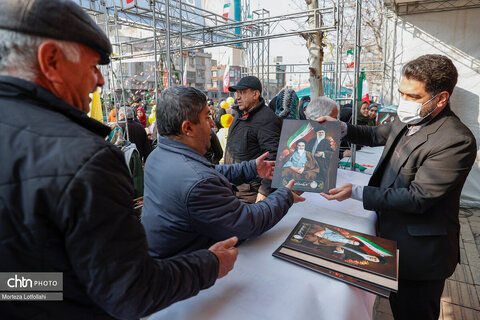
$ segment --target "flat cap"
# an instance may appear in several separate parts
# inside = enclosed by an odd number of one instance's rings
[[[26,34],[59,40],[72,41],[82,44],[90,48],[99,53],[100,57],[100,64],[108,64],[112,51],[112,47],[110,42],[106,35],[87,13],[78,5],[70,0],[0,0],[0,29],[4,29]]]

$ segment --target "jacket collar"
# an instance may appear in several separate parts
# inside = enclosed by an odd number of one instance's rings
[[[77,124],[102,137],[106,137],[110,133],[111,129],[98,121],[88,117],[84,112],[67,103],[54,95],[52,92],[32,82],[9,76],[0,75],[0,97],[9,97],[35,101],[35,106],[63,114]]]
[[[165,150],[175,153],[183,155],[196,161],[200,162],[205,165],[211,167],[215,166],[207,160],[204,156],[197,151],[193,149],[185,144],[175,140],[161,136],[159,136],[157,146]]]

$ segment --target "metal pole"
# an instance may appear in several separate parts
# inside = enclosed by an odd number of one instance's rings
[[[115,119],[118,120],[118,111],[116,107],[117,103],[117,99],[115,91],[114,81],[113,66],[113,61],[111,58],[110,61],[108,65],[108,80],[108,85],[110,93],[113,98],[113,107],[115,114]],[[109,19],[108,10],[106,7],[102,7],[104,8],[105,22],[105,27],[107,38],[110,38],[109,27],[108,22],[109,24]],[[108,120],[108,113],[107,115],[107,122]]]
[[[361,0],[356,0],[356,22],[355,45],[354,57],[355,61],[354,82],[354,89],[353,110],[352,114],[353,118],[353,122],[356,126],[357,122],[357,117],[358,107],[357,94],[359,82],[360,64],[361,37]],[[356,145],[352,143],[351,166],[351,170],[355,171],[355,163],[356,153],[355,155]]]
[[[341,20],[340,13],[340,0],[337,4],[335,19],[336,19],[336,51],[335,56],[336,54],[335,71],[335,78],[334,76],[335,81],[334,85],[335,95],[335,99],[338,103],[338,98],[340,98],[341,94],[340,70],[341,66],[340,64],[341,62],[341,58],[340,54],[341,54],[339,46],[340,46],[340,18]],[[340,112],[338,112],[338,117],[340,116]]]
[[[263,39],[261,43],[262,44],[261,55],[261,76],[262,82],[264,85],[265,87],[265,74],[264,70],[265,66],[265,40]],[[261,35],[264,36],[265,34],[265,24],[262,24],[261,31]],[[266,17],[265,16],[265,12],[266,11],[262,10],[262,18]]]
[[[387,78],[387,60],[388,54],[387,56],[388,35],[389,30],[388,28],[388,24],[387,11],[385,7],[384,1],[383,0],[381,5],[382,5],[384,9],[383,13],[384,33],[383,57],[383,71],[382,92],[382,98],[386,98],[385,97],[384,95],[386,90],[385,81]]]
[[[122,61],[120,57],[119,59],[119,72],[121,81],[120,82],[122,90],[122,95],[123,103],[125,104],[126,102],[124,86],[123,82],[123,78]],[[119,37],[117,20],[115,18],[115,29],[116,33],[115,38],[116,36],[116,41],[119,45],[120,51],[120,56],[121,54],[121,44],[119,41]],[[115,16],[115,17],[118,16],[116,6],[114,6]]]
[[[166,49],[167,69],[167,73],[168,71],[167,78],[167,83],[168,87],[171,87],[171,64],[170,57],[171,59],[170,45],[171,47],[170,38],[170,16],[169,5],[170,1],[166,0],[165,2],[166,10]]]
[[[270,85],[269,87],[270,81],[270,43],[270,39],[268,39],[267,42],[267,100],[270,100]],[[268,25],[268,32],[270,35],[270,25]]]
[[[180,61],[182,73],[182,81],[181,85],[185,85],[187,84],[183,84],[183,78],[187,79],[187,75],[186,74],[187,70],[184,70],[183,51],[183,28],[182,5],[182,0],[178,0],[179,2],[179,11],[180,31]]]
[[[392,49],[391,64],[390,69],[391,67],[390,84],[390,103],[392,104],[394,103],[393,98],[394,89],[393,91],[394,86],[395,64],[396,47],[397,27],[397,23],[398,17],[395,12],[394,14],[393,25],[393,39],[389,42],[392,43]]]
[[[154,71],[155,91],[155,105],[158,101],[158,70],[157,47],[156,26],[156,0],[152,0],[153,8],[153,29],[154,49]]]
[[[127,116],[126,105],[125,90],[123,82],[123,75],[121,58],[119,58],[119,68],[120,80],[122,92],[122,96],[123,102],[122,107],[124,104],[125,112],[125,133],[128,141],[129,139],[128,125]],[[115,19],[115,20],[116,42],[119,43],[120,53],[121,56],[122,52],[121,42],[120,44],[119,41],[118,25],[116,17]],[[117,10],[115,5],[114,7],[115,17],[119,16],[118,15]],[[118,117],[117,119],[116,118],[118,124]]]

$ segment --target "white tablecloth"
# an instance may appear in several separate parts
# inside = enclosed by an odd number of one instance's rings
[[[219,319],[237,320],[262,319],[333,319],[337,320],[346,319],[364,320],[372,318],[375,295],[333,279],[273,257],[272,253],[286,238],[302,216],[308,218],[366,233],[373,234],[376,217],[375,213],[363,209],[360,202],[353,200],[347,200],[341,203],[328,201],[317,194],[305,193],[307,200],[302,203],[295,204],[284,218],[273,228],[258,238],[247,241],[239,247],[239,255],[234,269],[224,278],[218,280],[214,286],[201,292],[195,297],[177,303],[149,317],[149,320],[168,319],[202,320]],[[366,184],[370,176],[356,172],[339,170],[337,185],[346,181]]]

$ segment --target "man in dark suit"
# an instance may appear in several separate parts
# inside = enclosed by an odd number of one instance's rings
[[[451,60],[441,55],[424,55],[406,64],[403,69],[399,92],[401,97],[398,109],[398,117],[393,122],[378,126],[358,126],[342,123],[342,133],[347,141],[372,146],[385,145],[384,151],[368,186],[362,187],[348,183],[330,190],[330,195],[322,194],[327,199],[341,201],[350,197],[362,201],[365,209],[376,211],[378,216],[378,233],[382,237],[396,241],[400,251],[398,292],[390,294],[390,303],[395,319],[439,319],[440,301],[446,278],[452,275],[459,260],[459,201],[462,188],[476,157],[476,141],[471,132],[451,110],[449,100],[457,81],[457,71]],[[317,121],[334,120],[323,116]]]
[[[319,173],[320,177],[324,177],[327,180],[328,176],[328,171],[330,163],[331,157],[334,151],[331,146],[331,142],[326,137],[326,128],[322,126],[315,127],[316,134],[315,138],[310,139],[307,144],[306,149],[307,151],[311,152],[311,153],[317,162],[320,169]],[[324,185],[329,185],[326,180]]]

